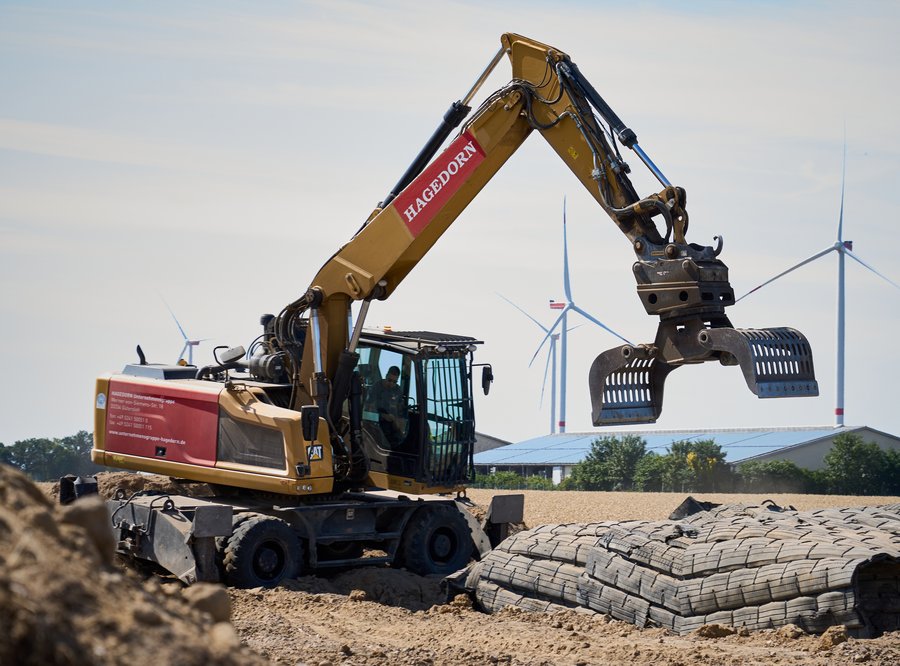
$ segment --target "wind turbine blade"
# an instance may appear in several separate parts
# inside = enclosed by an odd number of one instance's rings
[[[856,261],[869,270],[889,283],[896,288],[900,289],[900,285],[890,279],[862,260],[850,251],[845,249],[844,252],[845,254]]]
[[[539,407],[542,407],[545,391],[547,378],[549,370],[552,353],[552,346],[550,351],[547,355],[547,360],[545,365],[545,369],[543,377]]]
[[[842,243],[842,231],[843,219],[844,199],[845,183],[846,161],[846,136],[844,139],[843,151],[842,170],[841,195],[840,204],[839,221],[837,239],[839,243]]]
[[[191,347],[189,339],[188,341],[187,339],[179,355],[178,360],[180,360],[184,358],[185,352]]]
[[[601,322],[601,321],[589,314],[578,306],[573,305],[572,309],[602,328],[621,340],[627,344],[632,344],[629,340],[625,338]]]
[[[564,196],[563,215],[563,229],[564,251],[564,292],[568,302],[572,302],[569,273],[568,255],[567,248],[567,237],[566,214],[566,200]]]
[[[736,300],[737,302],[755,292],[763,287],[797,269],[823,256],[828,253],[837,249],[834,245],[829,247],[786,270],[754,288]]]
[[[539,345],[529,363],[530,368],[535,359],[540,352],[543,346],[550,338],[553,332],[563,319],[565,315],[572,306],[570,305],[563,309],[562,311],[549,329],[544,329],[547,331],[546,334]]]
[[[501,294],[497,293],[498,296],[514,307],[543,330],[547,333],[548,329],[536,319],[523,309],[512,301]]]
[[[167,302],[163,299],[164,304],[175,322],[178,329],[185,340],[188,340],[188,337],[172,310],[169,306]]]

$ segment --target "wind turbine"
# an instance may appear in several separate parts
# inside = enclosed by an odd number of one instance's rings
[[[541,398],[540,405],[542,406],[548,372],[551,372],[551,404],[550,427],[550,434],[555,434],[557,422],[556,417],[557,393],[557,343],[560,337],[560,333],[553,333],[550,337],[550,344],[542,383]],[[502,298],[518,310],[539,327],[544,333],[550,333],[549,329],[542,324],[534,317],[515,303],[501,294],[497,294]]]
[[[566,392],[567,370],[567,334],[568,330],[567,319],[570,311],[574,311],[628,344],[632,344],[628,340],[576,305],[572,296],[569,273],[567,245],[566,216],[566,201],[564,197],[563,214],[563,238],[564,290],[566,298],[565,302],[550,301],[550,308],[562,311],[549,329],[544,329],[546,333],[531,360],[532,364],[546,341],[550,340],[553,345],[553,335],[559,335],[561,342],[560,365],[560,390],[559,411],[560,415],[558,424],[560,433],[566,433]],[[559,326],[560,332],[554,333]]]
[[[863,261],[852,252],[853,242],[843,240],[843,219],[846,161],[846,141],[843,150],[841,193],[837,240],[830,246],[759,285],[737,299],[739,301],[781,277],[833,251],[838,253],[837,316],[836,351],[837,355],[836,374],[835,427],[842,427],[844,423],[844,382],[845,344],[845,257],[849,257],[899,290],[900,286]]]
[[[177,363],[180,363],[184,358],[186,351],[188,355],[187,364],[189,365],[193,365],[193,348],[197,346],[202,342],[209,339],[191,339],[185,332],[174,313],[165,300],[164,302],[184,340],[184,345],[179,355]]]

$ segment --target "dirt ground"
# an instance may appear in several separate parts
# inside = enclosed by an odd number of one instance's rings
[[[525,495],[525,522],[528,528],[546,524],[581,522],[596,522],[612,520],[664,520],[687,497],[688,493],[581,492],[537,491],[533,490],[517,491],[501,491],[478,489],[469,489],[466,495],[478,504],[486,506],[494,494],[521,493]],[[898,497],[779,494],[728,494],[704,493],[695,495],[696,499],[716,503],[739,503],[758,504],[768,499],[783,507],[792,506],[800,511],[834,507],[847,507],[890,504],[900,502]]]
[[[900,664],[900,634],[889,634],[873,640],[844,639],[840,631],[814,637],[792,627],[741,635],[716,625],[682,638],[660,629],[641,629],[603,616],[569,611],[549,615],[508,608],[495,615],[483,615],[461,597],[443,605],[435,582],[399,570],[358,571],[343,573],[331,581],[309,577],[275,590],[232,590],[233,620],[242,641],[273,661],[319,665],[331,664],[476,665],[484,664],[547,665],[608,664],[655,664],[663,666],[763,664],[773,666],[792,664]],[[600,493],[525,491],[526,525],[618,519],[664,519],[686,496],[682,494]],[[759,502],[765,498],[800,509],[894,503],[899,498],[874,498],[784,495],[765,497],[746,495],[703,495],[702,500],[717,502]],[[479,505],[487,505],[495,491],[470,489],[468,496]]]
[[[900,664],[900,633],[867,640],[847,639],[838,628],[816,637],[791,627],[742,635],[715,624],[681,638],[660,629],[642,629],[598,615],[569,611],[552,614],[528,613],[512,607],[492,616],[473,610],[467,597],[458,597],[448,604],[443,601],[438,580],[419,577],[401,570],[361,569],[326,577],[303,577],[272,590],[230,590],[232,627],[243,646],[229,657],[234,663],[250,663],[259,657],[275,662],[316,666],[361,665],[449,665],[514,664],[518,665],[649,664],[668,666],[699,664],[764,664],[774,666],[793,664]],[[638,518],[664,519],[685,497],[680,494],[526,492],[526,524],[530,527],[543,523]],[[156,604],[166,616],[176,614],[184,602],[178,585],[151,580],[140,586],[120,591],[129,599]],[[777,503],[803,508],[893,503],[900,499],[794,495],[770,497]],[[193,629],[201,639],[207,637],[212,626],[225,635],[227,630],[192,611]],[[116,620],[93,616],[80,630],[104,634]],[[126,482],[132,491],[145,482],[128,475],[125,479],[106,478],[100,485],[105,492]],[[761,501],[759,496],[705,495],[700,499],[718,502]],[[167,635],[170,646],[188,639],[186,655],[199,648],[182,633]],[[468,495],[479,504],[487,504],[493,491],[473,490]],[[78,663],[127,663],[123,660],[88,660]],[[158,489],[173,491],[164,480],[156,480]],[[45,594],[39,603],[53,607],[54,601]],[[5,612],[0,584],[0,618]],[[156,663],[180,663],[166,659],[163,653]],[[54,488],[48,483],[43,489],[50,494]],[[208,663],[222,663],[216,656]],[[124,580],[133,576],[119,572]],[[81,573],[89,581],[90,572]]]

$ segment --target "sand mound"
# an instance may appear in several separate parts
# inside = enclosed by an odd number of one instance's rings
[[[349,570],[330,578],[318,576],[307,576],[285,582],[281,586],[287,590],[306,592],[312,594],[334,594],[347,596],[355,600],[363,600],[372,601],[383,605],[402,607],[412,611],[423,610],[444,602],[444,596],[440,587],[440,577],[423,577],[405,571],[378,567]]]
[[[113,498],[117,489],[121,489],[127,497],[137,492],[144,491],[152,491],[195,496],[210,496],[214,494],[209,485],[201,483],[183,481],[164,476],[131,472],[101,472],[96,475],[99,495],[107,500]],[[45,482],[38,485],[54,502],[59,496],[59,481]]]
[[[66,508],[58,508],[21,472],[0,464],[0,664],[133,664],[137,663],[222,664],[262,663],[261,659],[241,644],[230,622],[222,622],[221,607],[210,613],[210,594],[200,601],[183,597],[180,585],[168,586],[166,593],[156,581],[144,583],[135,575],[114,566],[111,531],[100,529],[107,513],[101,500],[87,497]]]

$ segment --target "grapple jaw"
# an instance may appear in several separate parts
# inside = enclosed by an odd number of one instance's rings
[[[793,328],[735,329],[728,326],[708,326],[702,319],[677,322],[665,321],[660,324],[654,345],[625,345],[611,349],[599,355],[592,364],[589,375],[593,422],[595,426],[613,424],[654,423],[661,414],[665,379],[669,373],[682,365],[717,360],[724,365],[739,365],[749,389],[760,398],[816,396],[818,391],[810,345],[803,334]]]

